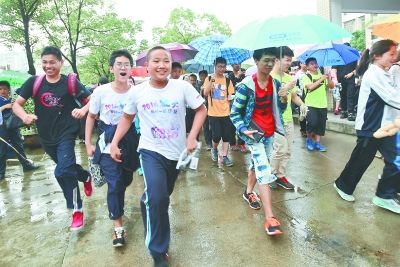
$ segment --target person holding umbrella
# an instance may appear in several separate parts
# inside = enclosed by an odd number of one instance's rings
[[[264,228],[268,235],[278,235],[283,233],[280,227],[280,223],[274,216],[272,209],[271,196],[271,192],[268,184],[274,182],[277,178],[271,171],[268,158],[271,152],[274,132],[284,135],[284,128],[282,118],[282,111],[286,108],[287,102],[287,89],[283,88],[277,92],[281,84],[270,75],[278,54],[275,47],[268,48],[258,49],[254,51],[253,57],[257,67],[257,72],[251,76],[247,76],[242,82],[237,85],[235,98],[232,105],[230,117],[236,129],[237,133],[246,143],[251,153],[251,161],[248,173],[248,180],[246,189],[243,194],[243,198],[248,202],[250,207],[254,209],[260,209],[260,205],[257,200],[257,195],[252,191],[257,182],[259,186],[260,197],[264,208],[265,216]]]

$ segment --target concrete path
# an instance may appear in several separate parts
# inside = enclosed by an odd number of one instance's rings
[[[279,189],[273,192],[273,209],[283,225],[284,235],[270,238],[263,229],[264,215],[262,211],[251,210],[241,196],[246,182],[246,168],[249,154],[231,152],[235,167],[221,168],[211,161],[208,151],[203,149],[198,172],[189,171],[181,173],[172,196],[170,211],[172,234],[170,253],[172,258],[171,266],[400,266],[400,216],[376,207],[371,202],[383,164],[382,160],[376,159],[365,174],[354,194],[357,202],[347,203],[339,198],[331,185],[346,163],[355,144],[355,137],[329,132],[322,142],[329,150],[325,153],[307,152],[297,127],[294,148],[287,176],[299,187],[298,193]],[[111,246],[112,223],[108,218],[106,202],[106,187],[96,188],[92,196],[84,199],[86,226],[76,233],[69,230],[70,214],[66,209],[62,193],[53,175],[54,165],[48,157],[43,157],[41,149],[27,152],[35,162],[43,167],[36,172],[23,175],[20,165],[8,165],[6,180],[0,181],[0,236],[2,241],[0,247],[0,266],[152,266],[152,261],[144,245],[143,226],[138,202],[143,190],[143,178],[135,175],[133,184],[128,188],[126,196],[126,210],[124,219],[129,241],[125,247],[116,249]],[[81,144],[77,148],[78,160],[86,165],[85,149]]]

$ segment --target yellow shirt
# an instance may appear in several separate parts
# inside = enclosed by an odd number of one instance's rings
[[[310,107],[319,108],[327,108],[327,97],[326,93],[327,85],[326,79],[319,87],[311,91],[308,91],[305,100],[305,105]],[[307,75],[304,75],[302,79],[304,86],[304,91],[306,91],[306,85],[310,84],[315,82],[321,78],[322,74],[319,72],[316,74],[312,74],[308,72],[308,73],[312,78],[312,82],[310,79]]]
[[[225,117],[230,115],[230,105],[228,100],[228,96],[234,94],[234,89],[232,81],[230,81],[228,89],[226,87],[226,78],[224,77],[220,78],[214,77],[215,81],[212,86],[210,94],[208,96],[208,115],[215,117]],[[210,82],[208,77],[204,82],[204,87],[207,87]]]
[[[296,87],[295,87],[288,91],[287,100],[287,106],[285,110],[282,115],[282,116],[284,123],[292,122],[293,120],[292,110],[291,105],[292,93],[295,92],[296,92]],[[280,82],[282,87],[286,84],[291,82],[294,80],[292,76],[286,73],[285,72],[282,78],[279,74],[271,72],[271,76],[276,80]]]

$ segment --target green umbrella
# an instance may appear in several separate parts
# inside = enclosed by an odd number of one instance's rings
[[[261,21],[254,21],[246,25],[225,41],[221,47],[232,47],[253,50],[269,47],[274,47],[287,45],[304,44],[320,44],[329,41],[349,37],[351,37],[351,34],[339,26],[321,17],[313,15],[305,15],[301,16],[292,16],[271,18]]]
[[[31,75],[22,72],[10,70],[3,70],[5,71],[0,71],[0,80],[5,80],[9,82],[12,88],[18,88],[22,86],[22,85]]]

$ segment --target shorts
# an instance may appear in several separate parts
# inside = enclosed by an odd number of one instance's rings
[[[251,153],[251,161],[249,169],[254,170],[256,175],[257,183],[261,185],[268,184],[273,182],[278,178],[273,174],[271,173],[271,169],[269,160],[271,156],[273,140],[273,136],[269,137],[264,137],[260,143],[255,142],[251,144],[246,144]]]
[[[327,113],[327,108],[322,108],[308,107],[308,111],[306,119],[306,128],[307,132],[313,133],[317,135],[324,136],[326,127]]]

